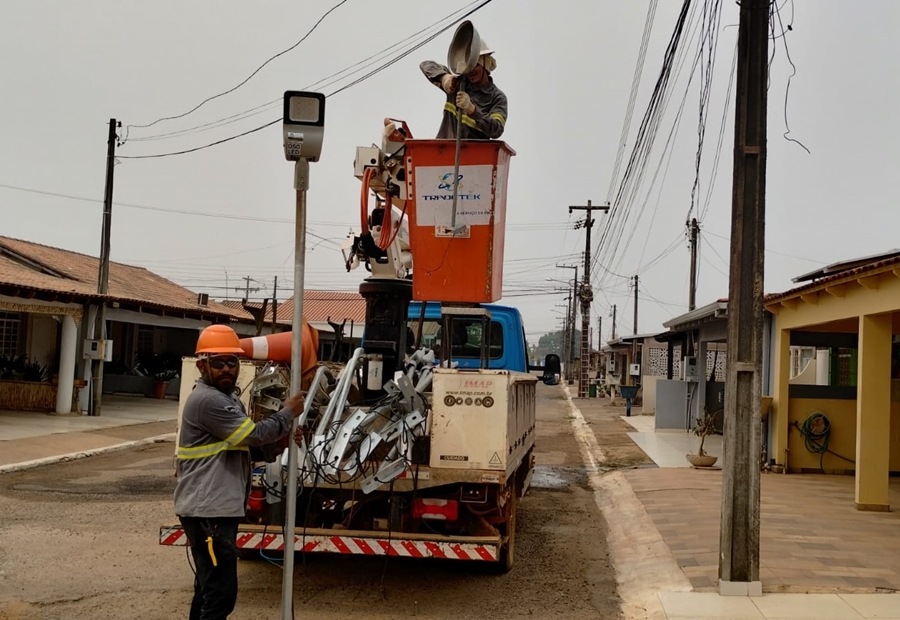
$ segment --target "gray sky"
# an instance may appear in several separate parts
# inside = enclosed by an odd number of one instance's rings
[[[102,200],[108,118],[136,125],[185,112],[207,97],[236,85],[270,56],[295,43],[336,0],[192,3],[178,2],[8,0],[0,6],[0,71],[4,86],[0,107],[0,184]],[[792,134],[812,151],[783,140],[785,87],[792,70],[779,37],[772,63],[769,108],[766,291],[789,289],[790,278],[824,263],[895,248],[899,218],[890,205],[894,168],[900,160],[900,87],[900,3],[884,0],[850,4],[833,0],[786,0],[781,20],[794,26],[785,39],[797,72],[790,84],[788,116]],[[511,100],[505,139],[517,152],[510,169],[504,302],[522,309],[530,339],[559,325],[554,309],[563,295],[513,296],[573,275],[554,264],[580,260],[584,231],[572,231],[567,205],[605,202],[649,2],[495,0],[471,19],[496,52],[495,81]],[[661,322],[686,311],[689,256],[682,237],[694,178],[700,74],[694,74],[670,156],[663,149],[674,123],[700,37],[686,34],[684,68],[677,77],[645,176],[616,254],[607,261],[591,317],[604,316],[604,340],[610,336],[609,305],[618,304],[619,334],[632,332],[632,301],[625,277],[640,273],[640,332],[662,330]],[[355,147],[379,141],[383,117],[405,118],[416,137],[433,137],[441,120],[442,96],[418,72],[421,59],[444,61],[452,30],[366,81],[328,99],[325,145],[321,162],[313,164],[309,206],[310,231],[331,241],[309,238],[307,288],[355,291],[365,271],[346,273],[336,245],[358,220],[359,182],[351,176]],[[285,89],[300,89],[389,47],[464,6],[468,1],[402,0],[385,3],[350,0],[331,14],[306,42],[269,64],[244,86],[183,118],[132,131],[119,155],[165,153],[203,145],[281,117],[278,102],[258,115],[218,128],[161,140],[137,140],[215,121],[280,98]],[[113,215],[112,258],[149,268],[184,285],[222,297],[249,275],[266,287],[254,296],[269,294],[275,274],[283,288],[292,276],[293,224],[190,215],[117,206]],[[158,159],[124,160],[116,168],[115,202],[228,216],[289,220],[293,219],[292,165],[283,159],[279,124],[249,136],[192,154]],[[0,188],[1,234],[97,255],[100,243],[101,205]],[[734,117],[729,113],[715,187],[704,218],[698,305],[726,296]],[[701,213],[709,185],[736,37],[737,5],[724,1],[698,196]],[[629,155],[681,3],[663,0],[657,9],[625,156]],[[360,74],[320,88],[327,94]],[[650,183],[664,154],[656,184]]]

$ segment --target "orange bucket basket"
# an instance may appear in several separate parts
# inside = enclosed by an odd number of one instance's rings
[[[434,301],[468,303],[490,303],[501,299],[504,254],[507,186],[510,158],[516,154],[506,143],[499,141],[462,141],[461,146],[456,221],[457,228],[463,228],[455,237],[450,227],[453,213],[453,181],[456,144],[454,140],[405,140],[405,161],[410,243],[415,262],[413,272],[413,299],[419,301]]]

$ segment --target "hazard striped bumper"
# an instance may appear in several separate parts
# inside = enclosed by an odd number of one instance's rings
[[[308,529],[304,532],[299,529],[294,538],[294,551],[377,556],[388,556],[497,562],[500,556],[501,537],[444,537],[429,535],[399,533],[388,536],[380,532],[341,531],[340,535],[335,535],[335,530]],[[238,529],[237,548],[265,551],[285,551],[284,537],[270,529],[255,525],[243,525]],[[159,545],[167,546],[188,546],[187,538],[180,525],[160,527]]]

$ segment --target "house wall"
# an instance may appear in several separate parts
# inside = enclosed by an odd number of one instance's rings
[[[788,467],[790,471],[815,473],[820,472],[820,455],[807,451],[804,438],[794,424],[802,425],[809,416],[818,412],[824,414],[829,420],[831,427],[830,441],[828,447],[830,451],[855,460],[856,456],[857,399],[807,399],[789,398]],[[891,409],[891,427],[889,468],[891,472],[900,472],[900,382],[893,381]],[[855,472],[855,464],[832,454],[826,453],[821,463],[827,473]],[[781,456],[776,460],[781,463]]]
[[[29,359],[40,362],[54,369],[57,365],[57,347],[59,324],[51,315],[27,314],[27,331],[25,352]]]
[[[655,383],[655,398],[656,402],[655,421],[655,429],[660,430],[684,430],[688,428],[686,423],[687,415],[686,409],[689,386],[697,386],[680,380],[674,380],[658,379]]]

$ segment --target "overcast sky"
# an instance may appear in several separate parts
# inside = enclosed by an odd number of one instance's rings
[[[102,200],[108,118],[136,126],[185,112],[206,98],[237,85],[269,57],[295,43],[337,0],[242,2],[6,0],[0,4],[0,184]],[[782,23],[793,27],[783,38],[777,21],[769,96],[766,291],[790,289],[790,278],[825,263],[900,247],[893,185],[900,156],[900,39],[900,3],[894,1],[782,0]],[[510,170],[504,302],[522,309],[531,339],[558,326],[562,294],[524,294],[573,277],[555,264],[578,261],[585,242],[566,206],[606,201],[649,2],[585,0],[495,0],[471,18],[482,37],[496,50],[495,81],[511,101],[504,139],[517,151]],[[112,259],[147,267],[194,290],[236,298],[244,276],[255,278],[253,298],[270,295],[274,276],[289,290],[292,273],[294,195],[291,164],[283,159],[280,123],[249,136],[191,154],[155,159],[121,159],[116,172]],[[616,252],[602,263],[592,317],[603,316],[604,340],[610,336],[610,306],[618,305],[619,334],[631,334],[633,307],[627,277],[639,273],[639,332],[660,331],[662,322],[686,311],[689,262],[683,227],[690,207],[697,142],[700,72],[687,84],[700,39],[698,10],[682,41],[686,60],[677,74],[653,152]],[[183,118],[129,131],[121,156],[167,153],[203,145],[279,119],[282,92],[306,87],[406,39],[470,3],[444,0],[346,1],[304,43],[270,63],[242,87]],[[453,29],[365,81],[328,99],[325,145],[321,161],[312,165],[307,288],[356,291],[365,271],[345,272],[337,245],[358,221],[359,182],[351,176],[355,147],[379,142],[383,117],[405,118],[416,137],[434,137],[440,121],[443,98],[418,72],[422,59],[444,60]],[[702,233],[698,305],[727,295],[733,132],[731,100],[714,192],[706,202],[737,33],[737,4],[727,0],[723,5],[698,194]],[[97,255],[100,247],[100,204],[0,188],[0,234]],[[656,11],[625,155],[629,157],[682,2],[662,0]],[[260,113],[228,124],[156,140],[138,140],[210,123],[274,101]],[[785,90],[793,70],[785,53],[785,42],[795,65],[787,111],[792,135],[812,151],[785,140]],[[317,88],[328,94],[368,71]],[[685,106],[668,152],[664,149],[686,92]],[[417,38],[390,50],[394,56]],[[206,212],[219,218],[171,211]],[[597,239],[605,216],[598,214]]]

